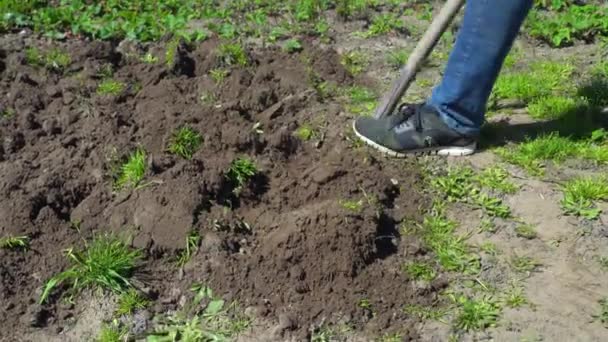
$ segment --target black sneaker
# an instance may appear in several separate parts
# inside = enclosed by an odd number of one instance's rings
[[[409,154],[435,154],[445,156],[463,156],[473,154],[476,148],[476,138],[464,136],[452,130],[447,126],[436,111],[427,105],[401,105],[397,113],[378,119],[370,117],[361,117],[353,123],[354,133],[367,144],[393,157],[404,157]]]

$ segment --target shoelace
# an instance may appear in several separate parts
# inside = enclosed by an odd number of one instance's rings
[[[399,106],[396,115],[398,119],[401,123],[396,126],[399,128],[405,127],[410,125],[409,120],[413,115],[414,119],[414,126],[417,131],[422,131],[421,105],[417,104],[412,104],[404,103]]]

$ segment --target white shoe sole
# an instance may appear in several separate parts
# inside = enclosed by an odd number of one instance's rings
[[[475,142],[465,146],[440,146],[411,150],[404,152],[397,152],[376,143],[358,132],[355,126],[355,122],[353,122],[353,130],[360,139],[368,145],[378,150],[383,153],[392,157],[402,158],[413,155],[424,155],[433,154],[443,156],[465,156],[473,154],[478,144]]]

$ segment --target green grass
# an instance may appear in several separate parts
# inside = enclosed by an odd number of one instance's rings
[[[496,326],[497,322],[502,310],[498,302],[494,298],[487,296],[480,298],[468,298],[464,296],[458,296],[453,298],[458,307],[456,316],[453,323],[454,327],[459,330],[468,331],[472,330],[477,331]]]
[[[243,46],[239,43],[222,43],[218,48],[218,57],[225,67],[240,66],[246,66],[248,63],[248,57]]]
[[[597,130],[598,138],[595,142],[593,136],[587,139],[577,140],[554,133],[541,135],[533,139],[529,139],[514,146],[498,148],[494,150],[503,160],[518,166],[524,169],[533,175],[542,175],[544,172],[544,166],[547,161],[552,161],[555,163],[559,163],[569,158],[580,158],[594,161],[600,163],[604,163],[608,162],[608,148],[604,144],[605,137],[600,136],[601,130]]]
[[[233,184],[235,191],[238,195],[242,189],[252,178],[258,174],[258,169],[254,162],[250,159],[246,157],[243,157],[233,160],[226,174],[226,178]]]
[[[443,322],[444,317],[449,313],[445,310],[429,307],[418,305],[406,305],[403,311],[407,314],[414,316],[422,320],[431,320]]]
[[[284,42],[283,46],[283,50],[289,53],[293,53],[301,51],[303,47],[301,43],[298,39],[293,38]]]
[[[346,200],[344,199],[339,201],[339,204],[344,208],[350,211],[358,213],[363,209],[363,204],[364,204],[363,200]]]
[[[474,176],[475,181],[477,181],[481,187],[487,188],[503,193],[508,194],[512,194],[516,192],[519,188],[515,184],[508,180],[509,174],[503,167],[496,165],[485,168]]]
[[[358,115],[372,115],[373,112],[378,102],[376,94],[370,89],[359,86],[352,86],[352,87],[345,89],[345,93],[348,98],[348,102],[346,106],[347,111],[353,114]]]
[[[229,74],[229,70],[222,68],[217,68],[209,71],[209,74],[216,84],[221,84]]]
[[[562,1],[552,1],[560,6],[546,6],[552,10],[546,11],[535,9],[531,11],[525,25],[527,33],[550,44],[552,47],[559,47],[572,44],[576,39],[584,39],[588,40],[596,36],[608,36],[608,26],[605,19],[608,15],[608,8],[593,4],[579,5],[563,5],[568,2]]]
[[[71,58],[69,54],[60,50],[56,48],[50,50],[44,53],[35,47],[31,47],[26,49],[25,53],[26,55],[26,62],[30,65],[38,67],[43,67],[49,70],[59,72],[63,72],[71,63]]]
[[[608,201],[608,177],[603,176],[597,177],[587,177],[579,178],[567,181],[563,186],[563,198],[561,202],[561,206],[567,214],[583,217],[587,219],[594,219],[598,218],[601,211],[595,207],[594,201]]]
[[[557,119],[570,112],[574,112],[585,105],[582,101],[572,97],[557,95],[550,95],[534,99],[528,106],[527,110],[531,117],[538,119]]]
[[[178,266],[181,267],[185,266],[190,260],[200,245],[201,237],[197,230],[192,230],[186,238],[186,244],[184,249],[179,252],[176,261]]]
[[[496,255],[499,253],[497,246],[493,243],[489,241],[485,241],[487,242],[482,243],[479,247],[480,250],[489,255],[495,256]]]
[[[151,2],[147,1],[132,1],[110,0],[97,3],[93,6],[83,0],[74,0],[62,2],[61,6],[51,5],[47,1],[29,0],[5,0],[0,5],[0,12],[4,14],[2,26],[6,28],[32,27],[35,31],[53,38],[65,38],[67,32],[77,35],[82,35],[97,39],[117,39],[126,38],[143,41],[152,41],[157,40],[169,33],[176,34],[190,39],[197,36],[196,32],[191,35],[185,33],[185,29],[189,20],[222,16],[220,7],[212,7],[206,2],[192,0]]]
[[[577,91],[577,95],[586,101],[590,106],[597,107],[603,107],[608,106],[608,75],[598,75],[593,77],[589,80],[584,83]]]
[[[178,129],[173,133],[171,138],[169,142],[168,150],[169,152],[185,159],[190,160],[195,152],[199,149],[203,142],[203,138],[201,134],[192,128],[188,126],[183,126]]]
[[[344,67],[350,74],[355,76],[360,74],[364,71],[368,64],[368,57],[364,53],[357,51],[350,51],[341,55],[341,63]]]
[[[226,305],[225,301],[215,297],[208,287],[200,285],[194,285],[191,290],[195,292],[194,298],[179,310],[171,314],[163,315],[158,317],[154,332],[148,335],[146,341],[151,342],[183,341],[190,342],[217,341],[230,341],[250,326],[252,320],[240,313],[236,304]]]
[[[9,249],[25,249],[23,250],[29,249],[30,243],[30,238],[27,236],[8,236],[0,238],[0,248]]]
[[[110,79],[106,79],[101,82],[98,86],[97,91],[96,91],[98,95],[106,95],[117,96],[121,94],[126,88],[126,84],[122,82],[116,80]]]
[[[385,14],[378,14],[373,17],[368,29],[365,33],[365,37],[373,37],[383,35],[391,32],[395,30],[402,29],[404,26],[404,24],[400,17],[392,13],[387,13]]]
[[[515,73],[506,73],[501,75],[497,80],[494,86],[492,97],[502,99],[516,99],[521,100],[527,103],[541,98],[565,92],[571,89],[571,77],[574,72],[574,66],[569,63],[549,61],[539,61],[531,64],[528,70],[522,71]]]
[[[541,264],[533,258],[529,256],[520,256],[516,255],[511,258],[510,263],[512,268],[516,271],[522,273],[528,273],[532,272],[538,268]]]
[[[310,124],[303,124],[296,130],[294,134],[300,139],[304,141],[308,141],[316,137],[318,133],[316,131]]]
[[[520,224],[515,228],[515,232],[517,236],[522,238],[529,239],[533,239],[537,237],[538,235],[536,231],[532,225],[526,224]]]
[[[504,296],[502,300],[507,307],[514,308],[519,308],[525,305],[530,304],[525,294],[524,289],[520,286],[513,284],[504,294]]]
[[[459,202],[468,204],[481,209],[487,214],[491,216],[505,218],[509,217],[511,214],[510,208],[504,204],[501,199],[490,195],[484,190],[479,180],[481,179],[484,183],[492,185],[501,184],[501,187],[508,187],[506,181],[506,176],[499,174],[496,170],[489,171],[485,174],[478,175],[469,167],[462,167],[451,167],[447,169],[447,173],[442,175],[433,175],[430,182],[432,187],[446,198],[449,202]]]
[[[40,303],[45,303],[55,288],[62,284],[68,288],[67,292],[71,295],[75,295],[85,288],[108,290],[117,293],[123,293],[132,287],[129,279],[133,274],[142,256],[141,252],[130,247],[116,236],[109,234],[97,236],[90,242],[85,243],[84,249],[76,251],[72,249],[67,250],[66,254],[71,266],[66,270],[54,276],[47,281],[40,299]]]
[[[404,272],[412,279],[416,280],[420,280],[428,282],[432,281],[437,275],[435,271],[432,266],[426,263],[414,262],[403,265]]]
[[[336,11],[339,16],[345,20],[353,16],[364,12],[368,7],[375,0],[336,0]]]
[[[418,224],[414,227],[403,226],[401,231],[405,234],[412,229],[421,235],[423,242],[434,252],[441,267],[447,271],[452,271],[467,274],[477,274],[480,270],[479,256],[473,253],[472,249],[466,242],[466,238],[459,236],[455,233],[456,223],[447,219],[444,215],[439,212],[435,212],[426,216],[421,224]]]
[[[95,342],[123,342],[128,334],[128,329],[124,328],[120,328],[115,324],[103,324]]]
[[[604,271],[608,271],[608,256],[600,256],[599,258],[598,256],[598,261],[599,265]]]
[[[1,111],[0,112],[0,119],[4,119],[8,120],[14,117],[15,115],[15,111],[12,109],[8,108]]]
[[[399,69],[404,66],[407,62],[409,58],[409,52],[406,51],[401,49],[394,49],[387,54],[387,61],[390,66],[394,69]]]
[[[139,148],[130,154],[126,161],[121,165],[115,178],[115,185],[117,189],[122,189],[126,187],[137,188],[143,180],[145,176],[147,165],[147,157],[146,153],[143,149]]]
[[[140,294],[136,289],[131,288],[125,292],[121,293],[118,299],[117,308],[115,312],[116,316],[130,315],[140,310],[144,309],[150,305],[150,301],[145,297]]]
[[[593,317],[601,323],[607,328],[608,328],[608,297],[604,298],[599,301],[598,302],[600,307],[599,308],[599,313]]]

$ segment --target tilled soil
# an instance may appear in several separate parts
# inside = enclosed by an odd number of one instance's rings
[[[0,110],[14,110],[13,118],[0,118],[0,235],[27,235],[32,238],[30,251],[0,250],[0,332],[6,340],[27,340],[28,332],[43,328],[56,335],[69,328],[66,322],[78,317],[78,305],[65,305],[56,292],[50,305],[36,305],[44,281],[67,266],[61,249],[82,245],[81,240],[103,231],[127,232],[133,236],[133,246],[146,250],[147,259],[136,277],[157,304],[152,308],[157,313],[178,307],[182,296],[194,281],[206,283],[227,299],[236,300],[258,318],[279,322],[272,336],[278,340],[289,335],[304,340],[312,327],[325,323],[349,322],[358,329],[374,333],[398,330],[413,338],[412,319],[401,310],[407,304],[429,304],[444,281],[440,279],[429,285],[415,284],[401,270],[403,263],[425,254],[415,239],[399,236],[399,224],[404,218],[416,220],[427,202],[418,189],[421,177],[411,162],[387,162],[352,148],[345,136],[350,124],[339,101],[321,96],[310,84],[311,70],[321,79],[344,87],[354,82],[340,64],[336,53],[307,43],[303,52],[291,55],[275,49],[249,48],[249,67],[233,69],[220,85],[210,78],[209,71],[222,65],[215,51],[219,42],[211,40],[194,47],[178,46],[175,63],[167,67],[164,45],[143,46],[92,41],[71,40],[58,45],[70,53],[72,64],[62,74],[26,65],[25,48],[35,46],[44,51],[57,45],[21,34],[0,37]],[[145,186],[134,190],[114,190],[111,175],[113,162],[138,147],[144,148],[149,155]],[[187,124],[204,134],[204,146],[188,161],[167,153],[168,140],[175,129]],[[255,160],[261,172],[237,198],[225,176],[233,158],[246,155]],[[187,235],[194,228],[202,237],[201,247],[181,272],[171,261],[177,249],[184,248]],[[115,79],[128,84],[120,96],[97,95],[96,88],[110,67]],[[312,123],[318,132],[312,141],[300,141],[293,133],[303,123]],[[161,59],[151,65],[134,57],[150,51]],[[357,202],[361,208],[346,209],[345,200]]]

